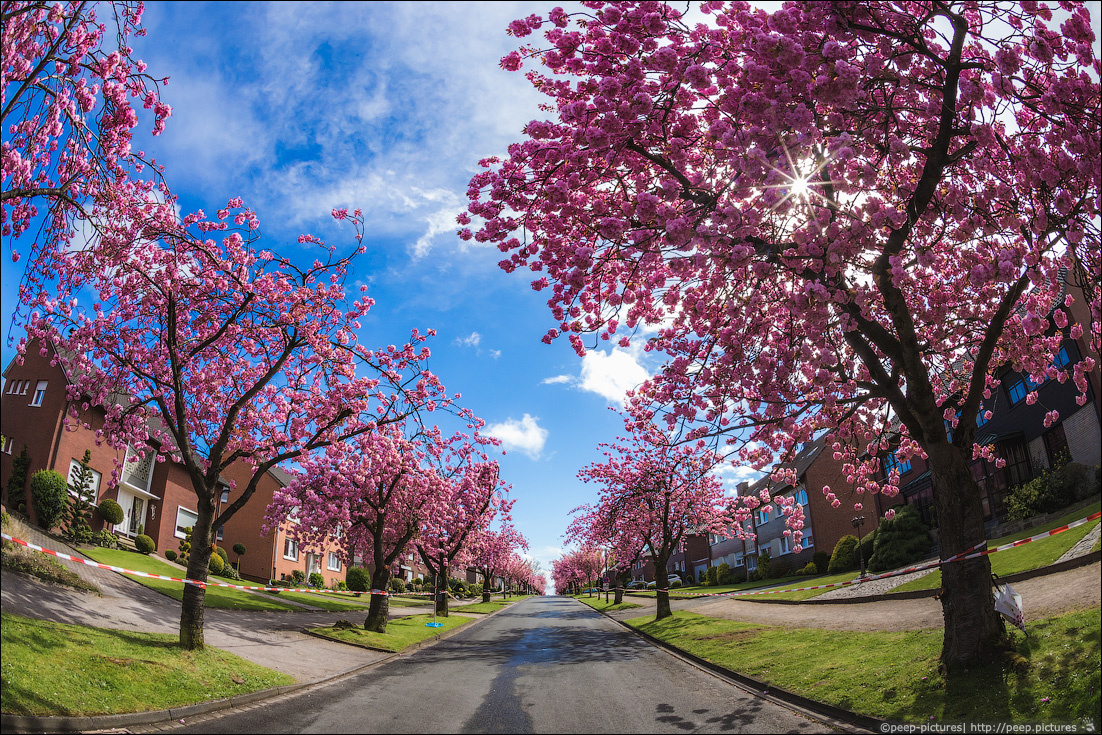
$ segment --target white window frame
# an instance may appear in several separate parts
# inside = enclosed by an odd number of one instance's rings
[[[331,571],[340,572],[342,568],[342,565],[339,557],[336,552],[332,551],[328,552],[327,569]]]
[[[221,493],[220,499],[220,503],[225,503],[229,502],[229,489],[223,489]]]
[[[220,541],[224,540],[224,525],[218,528],[216,532],[216,541]]]
[[[81,463],[74,458],[70,463],[67,479],[67,490],[69,495],[73,497],[77,496],[72,487],[74,481],[75,473],[79,470]],[[91,503],[95,504],[99,496],[99,492],[103,474],[89,467],[89,470],[93,476],[92,492],[93,492]]]
[[[780,554],[784,555],[792,553],[792,544],[791,537],[787,535],[782,535],[780,538]]]
[[[23,380],[22,383],[22,387],[19,395],[27,395],[31,381],[29,380]]]
[[[801,540],[801,544],[804,549],[810,548],[814,548],[813,536],[810,534],[805,534]]]
[[[299,557],[299,552],[298,543],[292,537],[288,536],[285,539],[283,554],[283,558],[289,560],[297,562]]]
[[[43,403],[46,390],[48,386],[48,381],[38,381],[36,388],[29,406],[37,407],[41,407]]]
[[[737,568],[745,566],[745,555],[742,553],[736,553],[735,555],[733,567]]]
[[[772,506],[766,505],[755,511],[757,519],[757,525],[760,526],[767,524],[771,519],[771,514],[769,510]]]
[[[9,436],[3,436],[3,442],[2,451],[7,454],[12,454],[13,439]]]
[[[186,533],[181,529],[191,526],[193,529],[198,519],[197,511],[193,511],[182,506],[178,506],[176,518],[176,524],[174,530],[174,536],[177,538],[182,539],[186,538]],[[194,516],[194,521],[190,523],[185,523],[181,524],[181,514],[184,513]]]

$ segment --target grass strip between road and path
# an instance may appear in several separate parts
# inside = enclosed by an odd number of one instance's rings
[[[579,595],[573,595],[572,598],[577,600],[596,610],[604,612],[611,612],[643,607],[641,605],[624,601],[619,604],[613,603],[614,597],[610,597],[607,603],[603,594],[595,597],[589,597],[584,594]]]
[[[233,654],[208,646],[200,651],[186,651],[178,646],[177,636],[106,629],[41,621],[5,613],[0,616],[0,639],[3,649],[0,707],[4,713],[31,716],[88,716],[168,709],[295,683],[292,677],[254,664]]]
[[[993,573],[1004,576],[1048,566],[1054,563],[1101,522],[1095,521],[1061,533],[1011,549],[994,553],[989,556]],[[1088,516],[1102,509],[1102,500],[1089,506],[1042,525],[989,541],[987,547],[992,548],[1037,535]],[[941,586],[941,570],[935,570],[929,574],[895,588],[890,592],[902,592],[914,590],[936,589]]]
[[[204,599],[204,606],[208,608],[255,611],[280,611],[301,610],[301,607],[280,602],[277,598],[236,589],[208,585]],[[185,575],[184,571],[155,557],[119,549],[93,548],[81,552],[98,562],[131,570],[179,578]],[[166,595],[178,601],[182,601],[184,583],[127,575],[131,579],[148,588]],[[211,581],[223,581],[230,584],[236,583],[212,576]]]
[[[368,597],[363,599],[345,596],[349,599],[340,600],[312,592],[294,592],[282,590],[278,592],[270,591],[264,593],[282,600],[300,603],[332,612],[337,612],[353,610],[366,610],[370,603]],[[211,588],[208,587],[208,595]]]
[[[312,634],[340,642],[354,644],[377,650],[392,652],[400,652],[406,648],[472,622],[474,618],[466,618],[457,616],[437,617],[435,621],[443,624],[440,628],[428,627],[427,623],[433,622],[433,615],[418,615],[392,619],[387,622],[387,633],[380,633],[364,630],[362,625],[350,628],[333,626],[308,628],[308,631]]]
[[[914,723],[985,722],[1028,722],[1075,723],[1086,717],[1100,723],[1100,609],[1096,607],[1028,623],[1029,636],[1013,628],[1010,634],[1019,657],[1010,671],[1000,666],[973,670],[947,682],[938,672],[938,659],[943,637],[941,629],[898,632],[860,632],[766,626],[713,618],[681,611],[659,622],[650,616],[628,619],[627,624],[675,647],[736,672],[803,696],[876,718]]]

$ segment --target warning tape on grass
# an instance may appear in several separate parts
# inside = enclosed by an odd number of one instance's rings
[[[146,578],[190,584],[201,588],[214,587],[256,591],[279,592],[325,592],[355,596],[365,594],[357,591],[323,590],[316,588],[291,588],[275,586],[238,585],[213,581],[202,581],[185,578],[180,578],[128,569],[78,557],[39,546],[22,539],[15,538],[6,533],[0,533],[0,538],[36,551],[62,559],[123,574]],[[373,589],[369,594],[388,596],[434,596],[436,593],[400,593]],[[453,595],[447,593],[451,597],[455,599]]]
[[[1100,511],[1073,522],[1027,538],[1012,542],[991,549],[979,550],[986,542],[981,542],[970,549],[943,560],[937,560],[878,575],[874,575],[847,581],[806,587],[755,591],[738,591],[719,593],[677,592],[677,596],[688,596],[731,597],[775,594],[835,588],[861,584],[872,581],[933,569],[952,562],[976,558],[1011,549],[1062,533],[1098,519],[1102,516]],[[631,595],[632,590],[624,590]]]

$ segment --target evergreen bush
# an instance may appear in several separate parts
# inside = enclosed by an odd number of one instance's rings
[[[910,505],[898,509],[894,519],[882,521],[877,531],[873,554],[868,560],[868,569],[873,572],[880,572],[908,565],[921,559],[926,555],[931,546],[928,527],[923,524],[918,512]]]
[[[121,523],[124,517],[123,508],[114,500],[109,498],[103,500],[98,504],[97,509],[101,517],[107,522],[113,524]]]
[[[858,565],[857,551],[858,541],[856,535],[848,534],[839,539],[832,553],[827,570],[831,574],[835,574],[856,569]]]
[[[94,532],[91,539],[91,543],[104,548],[118,548],[118,539],[114,534],[102,528],[101,530]]]
[[[32,477],[30,483],[32,502],[37,524],[46,531],[59,525],[64,518],[68,505],[67,483],[64,476],[53,470],[39,470]]]
[[[799,570],[798,574],[803,575],[814,575],[818,574],[818,569],[814,561],[811,561],[800,570]]]
[[[370,587],[370,576],[365,568],[355,566],[350,566],[346,574],[346,582],[348,590],[363,592],[369,591]]]
[[[175,562],[178,556],[176,551],[172,549],[167,549],[164,553],[165,558],[171,562]]]
[[[25,503],[27,473],[31,460],[25,444],[19,455],[12,461],[12,471],[6,487],[8,502],[17,506]]]
[[[185,536],[180,541],[178,545],[179,549],[179,563],[187,567],[190,559],[191,539],[194,527],[188,526],[184,528]]]
[[[673,581],[669,583],[669,588],[672,589],[679,588],[682,586],[682,582],[678,580],[673,580]]]
[[[730,565],[726,563],[721,563],[718,568],[717,575],[717,581],[719,585],[729,585],[735,583]]]
[[[819,574],[826,573],[829,566],[831,556],[828,552],[822,551],[816,551],[813,555],[813,561]]]
[[[706,571],[705,576],[707,586],[716,586],[718,583],[718,568],[714,566],[709,566]]]
[[[757,571],[759,575],[759,579],[768,579],[772,577],[772,562],[770,556],[770,552],[766,549],[764,549],[759,552],[758,558]]]
[[[292,573],[291,580],[292,586],[298,587],[303,585],[307,579],[305,571],[300,569],[295,569]]]
[[[156,547],[153,539],[147,535],[143,534],[138,534],[134,540],[135,546],[137,551],[142,554],[148,554],[154,551]]]
[[[224,565],[228,565],[229,563],[228,554],[225,549],[216,545],[213,548],[213,553],[215,553],[222,558]]]
[[[237,570],[231,564],[224,564],[222,572],[218,574],[224,578],[235,581],[239,581],[241,578]]]
[[[320,573],[314,572],[309,575],[309,586],[317,588],[324,588],[325,584],[324,576]]]
[[[860,545],[860,552],[866,564],[866,570],[874,552],[876,540],[880,530],[880,526],[864,536],[861,540]],[[857,561],[859,569],[860,565],[860,556]]]
[[[70,495],[66,515],[66,538],[75,543],[90,543],[92,538],[91,517],[95,499],[93,486],[94,476],[90,467],[91,451],[86,450],[81,461],[74,472],[73,481],[69,486]]]
[[[224,572],[225,564],[220,555],[212,553],[208,564],[208,568],[210,572],[216,575],[220,575]]]
[[[1078,463],[1067,463],[1054,470],[1046,470],[1031,480],[1012,489],[1007,498],[1008,517],[1012,520],[1023,520],[1038,515],[1060,510],[1080,499],[1085,498],[1099,491],[1098,474],[1086,466]]]
[[[389,582],[389,590],[394,593],[402,593],[406,591],[406,587],[405,582],[401,579],[396,577],[392,577]]]

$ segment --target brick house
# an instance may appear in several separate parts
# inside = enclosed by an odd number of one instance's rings
[[[156,461],[150,448],[129,447],[119,451],[97,441],[96,432],[103,427],[103,411],[68,399],[70,380],[64,360],[42,355],[36,344],[30,345],[21,366],[14,360],[6,367],[0,403],[0,433],[4,434],[0,455],[0,486],[5,507],[16,509],[25,504],[28,517],[35,521],[29,490],[29,478],[40,469],[53,469],[70,480],[86,449],[91,451],[95,503],[108,498],[116,500],[124,511],[123,521],[107,529],[130,540],[141,531],[152,538],[159,554],[177,547],[197,518],[196,499],[185,467],[170,461]],[[287,535],[292,522],[288,520],[275,534],[261,534],[264,514],[275,490],[290,481],[290,474],[276,467],[263,478],[253,498],[224,527],[215,530],[216,543],[227,550],[231,562],[239,562],[243,577],[257,582],[290,577],[294,569],[321,572],[328,586],[344,579],[345,572],[332,544],[314,554],[301,554]],[[246,486],[252,469],[243,461],[226,469],[218,506],[226,504]],[[25,445],[30,459],[25,487],[9,494],[7,486],[12,473],[13,461]],[[238,542],[245,544],[248,552],[238,560],[231,547]],[[92,517],[93,531],[108,526],[96,512]],[[66,425],[65,418],[75,407],[78,419]],[[114,482],[116,463],[124,462]],[[136,462],[128,461],[134,455],[142,458]]]

